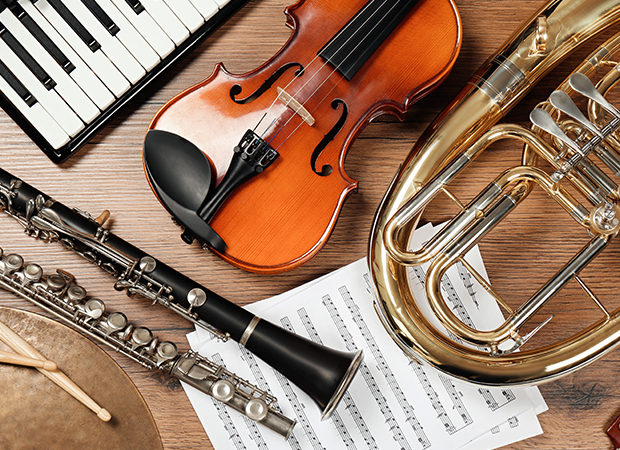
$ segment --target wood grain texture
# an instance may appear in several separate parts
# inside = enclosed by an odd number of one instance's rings
[[[181,91],[207,78],[220,61],[230,73],[246,73],[268,60],[290,36],[282,12],[289,3],[285,0],[252,0],[237,15],[120,112],[94,140],[63,165],[55,167],[5,114],[0,111],[0,166],[68,206],[79,207],[96,216],[105,208],[113,212],[109,226],[116,234],[234,302],[244,305],[288,290],[365,256],[373,215],[396,170],[427,125],[460,90],[481,64],[506,40],[518,26],[545,3],[541,0],[456,0],[463,22],[463,48],[451,74],[439,88],[413,106],[404,124],[392,119],[382,119],[369,125],[353,145],[345,163],[346,173],[359,182],[359,192],[347,199],[331,237],[317,256],[305,265],[288,273],[267,276],[247,273],[233,267],[195,245],[189,247],[180,241],[179,231],[149,189],[142,167],[142,143],[148,124],[159,108]],[[508,223],[497,229],[481,249],[492,281],[499,291],[515,301],[528,297],[579,245],[584,233],[571,227],[571,221],[537,189]],[[507,447],[511,450],[530,449],[612,449],[604,430],[620,412],[620,386],[615,382],[620,353],[616,351],[592,365],[558,381],[540,387],[551,409],[540,417],[545,434]],[[193,330],[181,317],[135,298],[128,298],[112,289],[113,279],[57,245],[42,244],[24,236],[18,224],[4,216],[0,220],[0,246],[39,263],[48,270],[65,269],[75,274],[78,280],[92,295],[102,298],[111,309],[119,310],[184,348],[185,334]],[[213,448],[178,382],[144,369],[120,355],[112,355],[137,386],[152,411],[166,449]],[[518,163],[522,149],[503,143],[474,163],[483,173],[460,180],[459,189],[472,194],[505,168]],[[565,335],[575,323],[582,325],[584,316],[596,312],[573,285],[569,291],[553,302],[559,311],[542,340]],[[554,89],[591,50],[601,37],[545,79],[509,115],[506,120],[524,124],[531,109]],[[586,274],[592,287],[612,308],[617,298],[617,264],[620,254],[616,244],[604,253],[604,259]],[[35,311],[34,307],[1,291],[0,304]],[[447,211],[438,207],[426,216],[434,220],[446,219]]]

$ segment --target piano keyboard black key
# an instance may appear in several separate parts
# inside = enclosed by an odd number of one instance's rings
[[[114,36],[119,32],[119,28],[117,25],[106,13],[94,0],[81,0],[82,2],[93,14],[112,36]]]
[[[30,0],[18,0],[24,9],[34,17],[37,14],[42,17],[44,22],[57,31],[56,35],[62,40],[56,41],[59,46],[63,43],[67,44],[105,85],[112,93],[115,97],[119,98],[129,90],[131,85],[115,65],[100,51],[93,52],[74,31],[64,19],[57,12],[47,0],[39,0],[33,5]]]
[[[75,32],[86,45],[94,52],[100,49],[101,45],[99,43],[86,29],[60,0],[48,0],[49,3],[66,22]]]
[[[0,75],[28,106],[31,107],[38,101],[36,99],[19,80],[8,68],[1,60],[0,63]]]
[[[47,64],[39,63],[59,85],[49,92],[0,38],[0,59],[27,91],[18,87],[20,94],[0,75],[0,105],[54,163],[61,163],[89,141],[121,107],[133,99],[164,71],[189,52],[242,6],[248,0],[182,0],[185,9],[189,2],[200,14],[201,27],[191,34],[187,26],[174,13],[174,9],[179,10],[173,0],[94,0],[120,29],[116,36],[112,37],[88,8],[79,0],[0,0],[0,5],[9,4],[21,6],[26,13],[76,67],[70,75],[100,110],[100,114],[88,124],[83,123],[57,93],[58,86],[64,85]],[[119,39],[124,32],[126,18],[134,28],[134,32],[140,34],[161,60],[150,70],[144,70],[141,78],[131,84],[108,57],[102,40],[93,31],[92,21],[107,39]],[[76,32],[75,28],[57,11],[63,7],[72,14],[74,22],[81,22],[81,18],[73,12],[80,8],[88,14],[92,22],[81,24],[100,47],[93,51]],[[33,34],[28,41],[34,42],[48,59],[55,61]],[[19,41],[23,36],[13,31],[14,22],[1,20]],[[35,58],[39,56],[24,39],[23,45]],[[124,17],[122,21],[111,12],[110,4]],[[28,106],[23,97],[28,98],[27,90],[31,94],[33,106]],[[12,18],[28,33],[28,29],[14,14]],[[59,63],[55,62],[63,73]]]
[[[70,137],[32,95],[12,72],[8,68],[4,63],[0,62],[0,93],[10,101],[15,109],[10,111],[14,113],[17,111],[28,120],[22,127],[30,131],[29,135],[40,136],[52,145],[58,148],[66,144],[70,141]]]
[[[101,50],[105,55],[121,72],[130,83],[134,84],[145,75],[146,70],[119,40],[115,37],[110,35],[80,0],[62,0],[65,5],[77,19],[91,32],[94,37],[101,45]]]
[[[21,44],[0,21],[0,37],[22,61],[26,66],[45,87],[49,90],[53,89],[56,85],[56,83]]]
[[[54,89],[71,108],[84,122],[89,123],[100,114],[100,111],[95,105],[81,89],[70,75],[66,73],[41,45],[31,33],[23,25],[9,8],[4,11],[0,12],[0,21],[16,39],[19,41],[25,52],[27,52],[56,83]]]
[[[124,48],[121,46],[122,50],[126,49],[145,70],[148,71],[155,67],[161,60],[159,56],[150,44],[145,39],[131,22],[127,20],[123,14],[115,5],[112,0],[97,0],[100,6],[120,28],[115,38],[123,44]],[[104,42],[102,42],[102,50],[106,49]]]
[[[143,6],[139,0],[124,0],[132,9],[136,14],[140,14],[144,11],[144,7]]]
[[[4,40],[0,39],[0,58],[7,67],[34,96],[37,100],[49,114],[53,114],[56,121],[69,136],[74,136],[85,128],[85,124],[58,94],[55,89],[48,90],[30,70],[16,53],[8,46]]]
[[[37,2],[40,6],[45,3],[48,9],[56,15],[59,22],[65,26],[59,30],[63,33],[63,37],[30,0],[20,0],[20,4],[29,15],[41,28],[46,35],[70,60],[75,62],[75,68],[70,75],[80,87],[92,100],[101,111],[109,107],[116,99],[112,92],[108,89],[104,83],[104,79],[110,76],[110,72],[106,71],[104,76],[99,77],[94,73],[95,64],[92,71],[90,65],[76,53],[66,40],[73,31],[66,24],[44,0]],[[91,59],[96,59],[96,53],[92,53],[88,47],[75,35],[75,40],[77,45],[81,46],[83,54],[87,55]],[[111,68],[126,85],[128,90],[129,84],[111,63],[106,59],[108,66],[102,69],[108,69]]]
[[[33,19],[17,2],[12,2],[9,8],[39,42],[58,63],[69,75],[75,68],[75,66]],[[6,2],[9,0],[3,0]]]

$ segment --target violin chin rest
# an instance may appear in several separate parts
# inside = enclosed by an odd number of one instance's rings
[[[159,200],[172,215],[176,221],[196,238],[219,252],[223,252],[227,246],[220,236],[198,215],[197,211],[213,189],[215,176],[213,168],[209,160],[201,150],[188,140],[176,134],[160,130],[149,130],[146,136],[144,144],[144,164],[146,173],[152,188]]]

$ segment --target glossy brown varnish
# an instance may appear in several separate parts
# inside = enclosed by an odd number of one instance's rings
[[[149,127],[179,134],[197,145],[214,162],[219,182],[227,169],[233,149],[247,129],[253,129],[266,113],[256,133],[261,134],[266,123],[276,122],[263,137],[281,154],[271,167],[239,188],[230,196],[211,221],[211,225],[229,246],[220,256],[235,266],[254,272],[271,273],[286,271],[305,263],[321,249],[333,229],[345,198],[358,187],[358,183],[344,172],[344,160],[353,141],[370,121],[382,114],[391,114],[403,120],[410,105],[436,87],[449,74],[460,48],[461,36],[460,20],[455,5],[449,0],[421,0],[352,79],[348,81],[315,55],[364,6],[366,0],[301,1],[285,11],[292,34],[286,45],[267,63],[245,75],[232,75],[220,64],[207,80],[184,91],[162,107],[152,121]],[[244,98],[257,90],[271,74],[287,62],[298,62],[305,67],[304,75],[294,80],[294,69],[288,70],[265,94],[249,104],[238,104],[231,100],[230,89],[237,84],[243,89],[237,98]],[[326,163],[334,169],[329,176],[319,176],[311,169],[310,160],[314,149],[341,117],[342,107],[335,109],[330,105],[335,98],[345,101],[349,110],[345,125],[319,156],[316,167],[319,172]],[[280,102],[274,102],[277,86],[284,87],[312,113],[317,122],[310,127]]]

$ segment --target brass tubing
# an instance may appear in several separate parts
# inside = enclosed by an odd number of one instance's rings
[[[525,196],[519,184],[511,193],[507,194],[492,207],[488,213],[458,241],[454,241],[440,253],[430,265],[426,277],[425,288],[429,303],[434,312],[446,328],[462,339],[477,345],[488,345],[495,346],[513,336],[519,329],[512,324],[520,324],[524,322],[523,312],[527,309],[521,308],[513,313],[503,325],[491,331],[483,332],[475,330],[462,323],[452,312],[443,298],[441,290],[441,279],[450,266],[466,253],[497,225],[506,215],[512,211]],[[510,184],[524,181],[535,182],[545,189],[571,216],[585,227],[589,227],[589,214],[583,212],[579,203],[565,190],[560,186],[555,186],[549,176],[541,170],[531,166],[520,166],[508,170],[498,177],[491,185],[496,184],[501,192]],[[531,298],[528,303],[536,301]]]
[[[609,319],[601,320],[567,339],[540,349],[524,350],[517,353],[490,355],[453,341],[437,330],[415,303],[408,281],[408,268],[392,258],[387,245],[386,225],[434,176],[472,145],[496,123],[540,80],[581,44],[620,20],[620,0],[550,0],[515,32],[506,42],[480,69],[468,84],[428,128],[411,151],[383,199],[375,217],[369,243],[369,265],[377,293],[376,308],[386,329],[406,354],[415,359],[423,360],[444,372],[462,379],[485,385],[525,385],[551,380],[570,373],[600,357],[620,344],[620,309],[611,313]],[[558,152],[541,140],[537,142],[524,131],[516,131],[519,127],[504,126],[503,133],[516,133],[521,140],[534,141],[537,149],[527,149],[523,155],[523,164],[533,164],[537,153],[545,153],[552,162]],[[397,249],[406,249],[420,213],[409,220],[393,235]],[[604,49],[593,53],[583,65],[583,72],[594,73],[604,62],[609,52]],[[546,42],[538,42],[537,24],[542,22],[546,22]],[[588,184],[569,174],[565,178],[584,188],[583,192],[593,191]]]
[[[514,124],[502,124],[493,127],[485,133],[457,159],[447,166],[424,187],[417,192],[386,224],[383,239],[385,247],[391,258],[400,264],[407,265],[417,265],[428,261],[437,255],[440,247],[455,239],[479,218],[479,213],[482,209],[487,207],[496,196],[487,197],[484,191],[478,196],[462,211],[449,222],[444,229],[435,236],[419,250],[413,251],[407,251],[399,243],[398,235],[403,227],[412,221],[433,200],[443,187],[480,154],[492,144],[502,139],[511,138],[519,140],[525,143],[537,154],[557,166],[554,149],[538,135],[527,129]],[[577,185],[579,189],[587,195],[594,196],[593,186],[587,184],[571,173],[566,176]],[[549,179],[541,184],[550,194],[556,190],[553,186],[553,182]],[[575,201],[570,200],[571,207],[567,209],[571,214],[576,211]],[[532,189],[527,182],[532,180],[524,179],[526,194]],[[559,196],[561,205],[566,196]],[[582,209],[578,212],[582,215]]]

